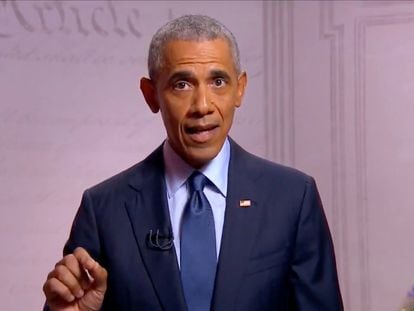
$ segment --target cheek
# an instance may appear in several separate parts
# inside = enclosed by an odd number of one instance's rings
[[[182,123],[182,120],[184,120],[188,109],[188,100],[185,95],[180,97],[178,96],[174,96],[170,94],[171,95],[166,97],[164,103],[161,108],[162,108],[163,112],[163,117],[167,118],[171,124],[172,125],[176,125]]]
[[[231,93],[226,92],[221,94],[216,93],[212,99],[212,103],[216,106],[216,108],[220,113],[223,117],[227,115],[233,114],[233,112],[236,106],[236,97]]]
[[[234,107],[232,107],[232,108],[228,110],[226,116],[224,117],[228,127],[230,127],[232,124],[234,116]]]
[[[179,110],[180,109],[175,109],[169,105],[168,109],[165,109],[161,111],[163,120],[166,128],[169,134],[172,135],[177,136],[180,130],[180,128],[182,123],[183,117]]]
[[[224,121],[227,123],[231,123],[234,115],[235,109],[235,105],[234,100],[233,98],[229,98],[225,100],[227,101],[222,103],[224,104],[220,106],[222,107],[218,107],[218,111],[219,110],[223,120]]]

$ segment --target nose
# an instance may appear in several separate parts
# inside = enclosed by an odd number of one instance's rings
[[[212,98],[210,93],[209,92],[208,87],[201,85],[199,85],[197,89],[194,93],[193,98],[191,109],[191,115],[195,117],[202,117],[213,112],[213,108],[214,106],[212,102]]]

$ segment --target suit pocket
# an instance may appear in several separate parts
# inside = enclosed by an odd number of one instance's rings
[[[271,269],[271,268],[285,264],[287,261],[287,253],[285,249],[279,249],[278,251],[274,252],[258,258],[258,257],[250,259],[247,270],[246,274],[252,274]]]

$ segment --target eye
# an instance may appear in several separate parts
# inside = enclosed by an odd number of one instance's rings
[[[219,87],[219,88],[224,86],[226,83],[226,81],[222,78],[216,78],[213,80],[213,84],[215,87]]]
[[[189,83],[185,81],[178,81],[173,84],[173,88],[176,90],[188,90],[190,87]]]

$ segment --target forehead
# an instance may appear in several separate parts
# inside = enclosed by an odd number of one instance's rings
[[[183,67],[195,65],[215,65],[221,67],[226,67],[227,70],[235,70],[234,65],[234,61],[229,43],[224,39],[220,39],[196,41],[174,40],[169,42],[165,45],[163,59],[164,59],[162,69],[172,69],[178,67]]]

